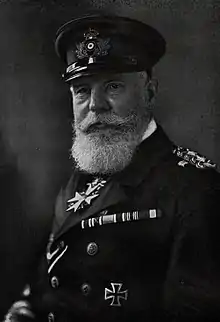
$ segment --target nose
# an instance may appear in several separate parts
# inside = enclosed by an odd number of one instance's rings
[[[94,112],[102,113],[107,111],[110,110],[110,107],[106,99],[104,91],[101,86],[97,85],[96,85],[92,87],[90,95],[89,109]]]

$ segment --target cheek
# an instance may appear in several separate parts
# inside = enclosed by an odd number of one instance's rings
[[[137,108],[138,110],[141,105],[144,105],[144,101],[143,101],[142,97],[135,92],[133,91],[128,92],[130,93],[126,93],[126,95],[122,95],[114,98],[110,98],[112,99],[108,101],[111,106],[113,111],[118,115],[122,117],[126,117],[132,114],[137,114]]]
[[[89,110],[88,107],[88,103],[86,102],[78,102],[77,100],[73,100],[73,113],[75,122],[77,123],[83,120],[87,115]]]
[[[134,105],[133,98],[131,95],[119,95],[109,99],[109,104],[114,112],[118,115],[123,117],[124,115],[125,117],[129,115],[132,109],[133,103]]]

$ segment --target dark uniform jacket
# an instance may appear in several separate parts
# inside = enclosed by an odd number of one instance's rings
[[[36,315],[36,321],[57,321],[62,322],[77,321],[115,322],[168,321],[185,321],[189,319],[195,321],[220,321],[220,218],[219,209],[220,195],[219,176],[208,160],[191,151],[175,147],[166,136],[160,126],[154,133],[140,144],[130,165],[121,172],[109,177],[96,178],[75,170],[66,188],[60,191],[56,205],[56,211],[52,234],[45,254],[34,280],[29,300]]]

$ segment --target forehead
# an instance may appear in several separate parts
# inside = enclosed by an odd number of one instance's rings
[[[71,83],[74,87],[75,86],[82,84],[91,84],[99,82],[99,83],[103,83],[111,81],[117,81],[130,82],[135,80],[136,78],[137,80],[138,72],[133,72],[131,73],[106,73],[91,75],[82,76],[72,80]]]

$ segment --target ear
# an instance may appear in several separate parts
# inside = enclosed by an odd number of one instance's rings
[[[71,83],[69,89],[72,94],[73,94],[73,85]]]
[[[148,101],[151,102],[152,102],[152,101],[156,96],[158,89],[158,83],[157,79],[151,79],[147,81],[146,85],[146,89],[148,96]]]

